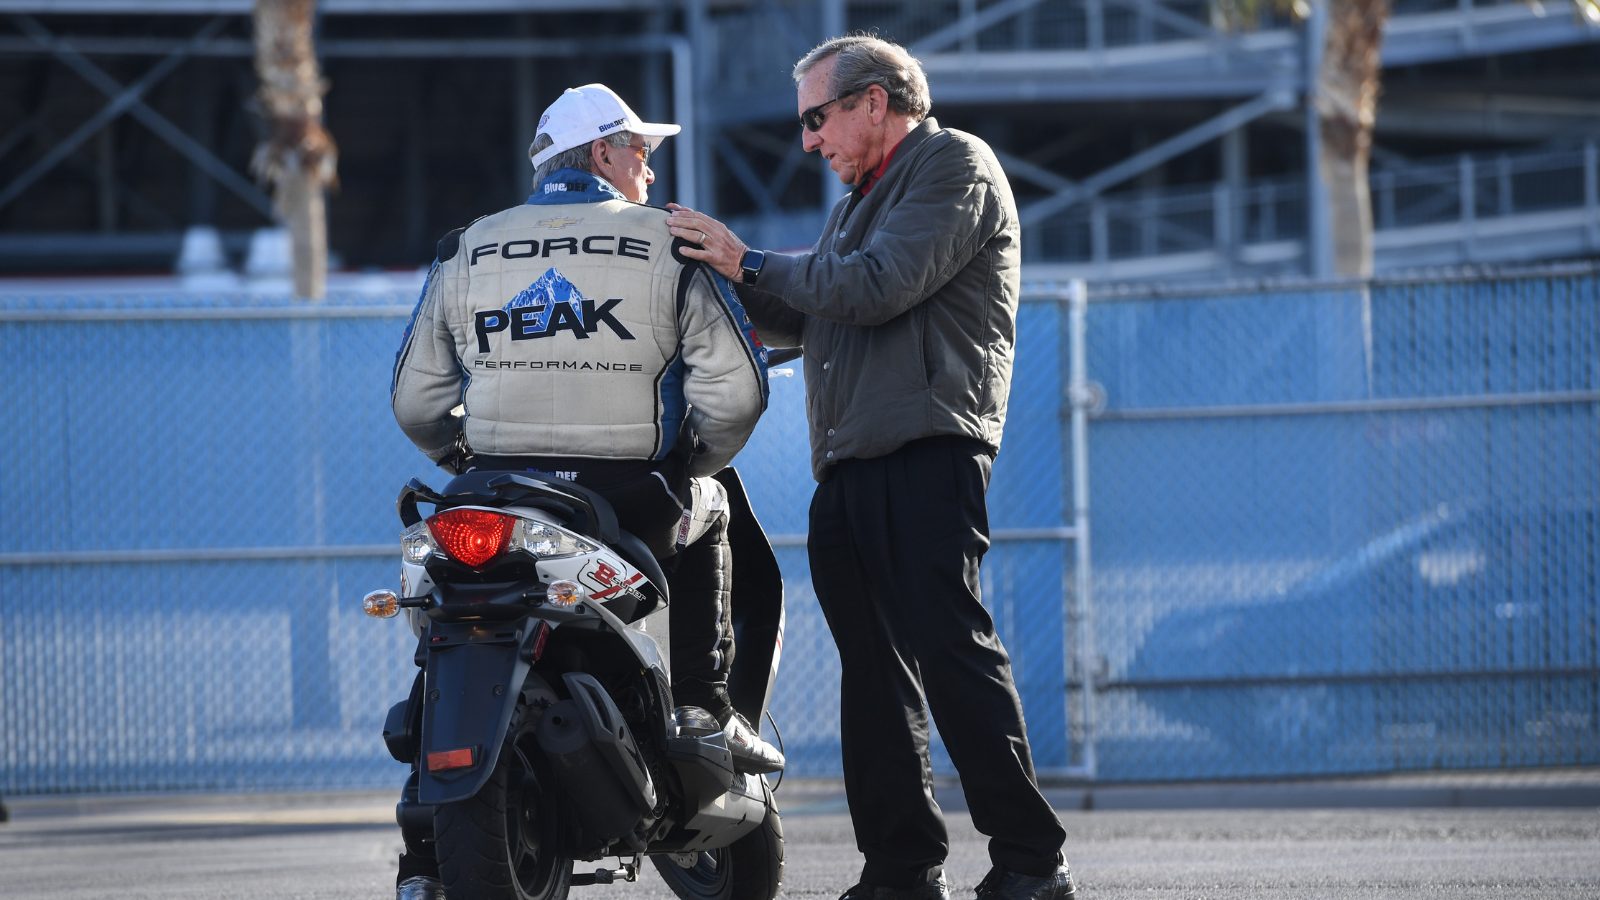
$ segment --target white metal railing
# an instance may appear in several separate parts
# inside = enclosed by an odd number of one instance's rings
[[[1214,251],[1237,256],[1244,245],[1304,240],[1306,227],[1303,179],[1286,178],[1255,181],[1237,190],[1222,182],[1211,186],[1102,195],[1041,222],[1025,236],[1030,262],[1100,262],[1194,252]],[[1575,150],[1466,155],[1431,162],[1374,168],[1369,178],[1375,232],[1443,226],[1439,240],[1462,240],[1480,221],[1570,211],[1600,230],[1600,144],[1592,140]]]
[[[1223,45],[1242,35],[1292,28],[1294,21],[1268,4],[1261,4],[1259,21],[1231,30],[1219,26],[1212,0],[1000,0],[982,5],[975,0],[961,0],[953,18],[947,5],[905,0],[899,4],[847,4],[920,54],[1002,53],[1041,50],[1094,51],[1195,40]],[[1525,0],[1393,0],[1391,19],[1426,22],[1421,16],[1450,15],[1458,44],[1464,49],[1471,48],[1478,33],[1493,26],[1476,20],[1472,14],[1502,8],[1539,15]]]

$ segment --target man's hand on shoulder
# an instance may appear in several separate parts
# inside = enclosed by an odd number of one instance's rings
[[[689,244],[681,249],[682,256],[702,262],[735,283],[742,282],[741,260],[748,248],[741,239],[722,223],[712,217],[675,203],[667,203],[670,212],[667,222],[670,232]]]

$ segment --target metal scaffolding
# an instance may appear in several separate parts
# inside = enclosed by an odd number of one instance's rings
[[[924,61],[941,122],[978,133],[996,148],[1013,179],[1025,223],[1025,258],[1038,278],[1139,279],[1327,272],[1326,202],[1317,186],[1310,97],[1320,23],[1267,22],[1249,32],[1218,29],[1205,0],[820,0],[613,0],[608,3],[408,0],[323,0],[318,52],[332,67],[329,124],[342,143],[390,93],[430,89],[424,71],[471,68],[476,108],[494,127],[430,133],[449,97],[395,107],[405,131],[385,152],[403,161],[392,181],[363,182],[359,141],[352,144],[345,192],[335,199],[334,250],[354,266],[419,265],[434,237],[472,215],[509,204],[527,166],[519,157],[538,109],[560,86],[601,77],[623,80],[642,108],[686,125],[652,199],[685,202],[727,218],[750,243],[779,247],[808,246],[841,185],[802,151],[794,132],[790,63],[827,35],[868,28],[906,44]],[[221,105],[237,102],[248,73],[215,78],[216,66],[247,65],[249,0],[0,0],[0,76],[10,97],[0,115],[0,269],[64,270],[91,258],[145,270],[171,264],[187,227],[215,224],[234,255],[272,218],[269,201],[247,174],[238,134],[220,134]],[[1594,233],[1593,165],[1570,162],[1600,140],[1600,67],[1585,60],[1600,34],[1560,1],[1536,10],[1518,0],[1397,0],[1382,51],[1389,84],[1372,165],[1380,270],[1423,256],[1433,262],[1509,261],[1600,252]],[[1522,174],[1544,166],[1573,172],[1563,204],[1526,200]],[[150,176],[151,145],[189,172]],[[1415,218],[1419,195],[1454,214]],[[1471,168],[1472,177],[1437,178],[1439,166]]]

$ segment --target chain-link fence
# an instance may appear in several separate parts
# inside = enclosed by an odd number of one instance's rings
[[[1090,418],[1086,477],[1094,538],[1091,618],[1066,614],[1090,601],[1077,590],[1067,383],[1069,314],[1059,298],[1036,295],[1023,305],[1010,417],[990,496],[995,541],[983,573],[985,596],[1012,655],[1040,768],[1124,780],[1600,762],[1600,464],[1600,275],[1581,268],[1532,276],[1225,292],[1189,297],[1115,295],[1088,304],[1086,368],[1106,399]],[[109,790],[397,786],[403,772],[381,747],[381,716],[411,683],[413,642],[403,625],[363,618],[357,598],[397,579],[395,492],[412,475],[442,481],[392,424],[387,396],[392,359],[414,295],[337,296],[319,306],[246,296],[45,297],[0,294],[0,414],[14,445],[0,460],[0,794]],[[838,658],[809,586],[803,540],[811,486],[799,372],[774,377],[770,410],[738,463],[787,576],[788,627],[773,707],[796,775],[838,774]]]
[[[391,783],[397,777],[379,738],[383,714],[412,678],[411,638],[404,628],[366,619],[358,608],[362,592],[397,580],[395,497],[404,480],[429,468],[399,434],[386,408],[389,374],[409,303],[345,297],[317,307],[243,297],[122,297],[105,298],[7,297],[0,315],[0,415],[14,444],[0,465],[0,786],[6,792],[204,788],[308,787]]]
[[[1400,281],[1350,287],[1224,292],[1182,297],[1107,297],[1091,306],[1088,370],[1108,399],[1092,426],[1095,636],[1099,651],[1098,776],[1108,779],[1258,776],[1432,768],[1600,763],[1600,281],[1591,266],[1515,277]]]

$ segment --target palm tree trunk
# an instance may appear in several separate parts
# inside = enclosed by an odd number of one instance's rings
[[[1380,87],[1380,54],[1383,29],[1390,13],[1389,0],[1329,0],[1328,19],[1316,97],[1321,146],[1319,174],[1327,191],[1335,273],[1346,277],[1369,277],[1373,270],[1372,222],[1368,174],[1371,144]]]
[[[337,146],[322,125],[322,96],[327,88],[320,75],[311,37],[315,0],[256,0],[254,15],[257,72],[261,80],[260,99],[270,128],[267,140],[258,147],[251,167],[272,185],[275,206],[291,233],[295,292],[302,298],[321,299],[325,293],[327,261],[325,190],[336,183]]]

